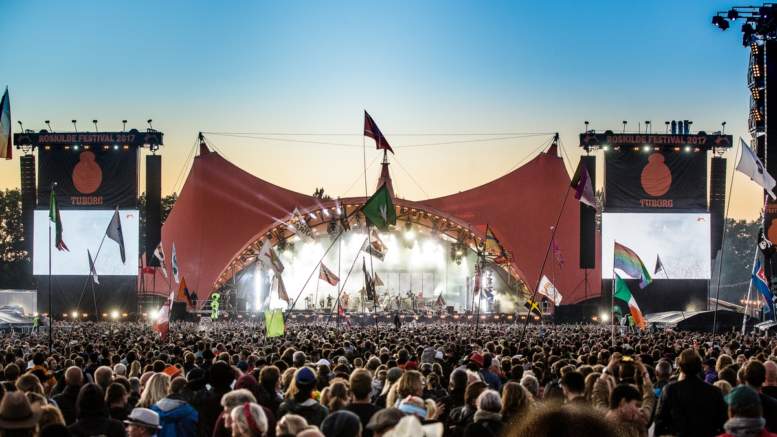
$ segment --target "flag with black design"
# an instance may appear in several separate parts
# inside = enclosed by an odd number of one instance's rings
[[[532,313],[537,315],[542,317],[542,313],[539,307],[539,305],[537,301],[531,298],[530,297],[524,305],[524,307],[528,309],[530,314]]]
[[[126,261],[125,248],[124,239],[118,207],[117,207],[110,223],[106,232],[106,236],[110,239],[118,243],[120,251],[120,255],[123,265]]]
[[[295,234],[302,240],[306,243],[315,243],[315,237],[313,233],[302,215],[297,207],[295,207],[290,220],[287,224],[287,229],[291,231]]]
[[[95,268],[93,260],[90,253],[89,249],[87,249],[88,254],[88,258],[90,270],[90,272],[93,278],[94,283],[99,284],[98,276]]]
[[[656,275],[664,270],[665,272],[664,267],[662,261],[661,262],[660,257],[657,253],[656,266],[655,264],[654,275]]]
[[[758,245],[765,258],[769,259],[777,250],[772,243],[772,242],[765,238],[764,235],[763,228],[760,228],[758,236]]]
[[[366,262],[363,257],[363,269],[365,281],[365,285],[367,300],[374,302],[375,305],[379,305],[377,295],[375,292],[375,288],[374,281],[371,276],[366,269]]]
[[[384,261],[388,248],[382,241],[379,237],[377,230],[375,228],[371,228],[371,231],[368,237],[364,242],[360,250],[366,252],[380,261]]]
[[[320,270],[319,279],[324,281],[333,286],[337,285],[339,283],[340,279],[335,275],[322,263],[320,263]]]

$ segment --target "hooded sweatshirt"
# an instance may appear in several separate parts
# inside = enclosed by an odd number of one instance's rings
[[[158,437],[195,437],[197,432],[198,412],[178,396],[174,394],[157,402],[151,409],[159,415],[160,423],[162,427],[157,433]]]
[[[304,417],[307,421],[308,425],[313,425],[319,427],[329,413],[329,409],[322,405],[312,398],[300,403],[292,398],[287,400],[281,404],[278,410],[278,419],[288,413],[295,414]]]

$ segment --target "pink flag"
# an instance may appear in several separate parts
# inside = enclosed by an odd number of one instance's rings
[[[385,149],[389,151],[393,154],[394,153],[392,149],[384,136],[370,115],[365,111],[364,135],[374,139],[376,143],[376,150]]]
[[[555,232],[552,239],[552,246],[553,252],[557,259],[558,260],[559,268],[563,270],[564,259],[562,255],[559,247],[557,242],[555,238]]]
[[[586,167],[581,160],[573,178],[570,186],[576,190],[575,199],[592,207],[597,211],[595,195],[591,179]]]

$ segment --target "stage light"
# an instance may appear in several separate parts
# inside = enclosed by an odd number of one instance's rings
[[[727,18],[732,21],[736,21],[738,19],[739,15],[738,16],[738,11],[734,9],[731,9],[727,14]]]
[[[86,318],[87,316],[88,318],[88,313],[82,313],[82,317]]]
[[[149,312],[149,318],[153,320],[155,320],[157,319],[159,315],[157,311],[155,310],[153,310]]]
[[[310,215],[310,220],[313,220],[317,218],[317,217],[315,213],[316,212],[311,212]]]
[[[118,145],[114,145],[114,149],[117,150],[119,149],[119,146]]]
[[[690,146],[686,146],[685,149],[686,152],[690,152],[691,151],[691,147]]]
[[[729,23],[725,19],[724,17],[717,15],[712,17],[712,24],[714,25],[723,31],[724,31],[730,27]]]
[[[103,313],[102,316],[103,318],[104,316],[104,318],[108,316],[108,314],[107,313]]]
[[[603,149],[604,151],[608,151],[609,149],[609,147],[605,145],[604,147],[603,145]]]
[[[602,321],[604,322],[608,321],[609,318],[608,315],[603,313],[601,316]]]
[[[73,146],[74,150],[78,150],[79,146],[78,148],[78,145],[75,145]]]
[[[76,318],[78,316],[77,312],[73,312],[72,315],[73,318]]]
[[[644,146],[643,150],[647,152],[650,151],[650,147],[648,146]]]
[[[327,209],[323,209],[322,211],[324,215],[324,216],[329,217],[330,215]]]
[[[65,317],[69,316],[65,313],[63,313],[63,317],[67,318]]]
[[[343,214],[342,213],[342,211],[340,207],[338,206],[336,209],[336,213],[339,215]]]
[[[111,317],[114,319],[118,318],[118,312],[114,311],[111,313]]]

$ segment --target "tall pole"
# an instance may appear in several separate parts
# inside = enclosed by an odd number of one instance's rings
[[[615,272],[613,266],[612,271],[611,297],[611,310],[610,314],[611,320],[611,343],[614,347],[616,343],[615,338],[615,321],[614,304],[615,282]],[[615,244],[615,239],[614,242]]]
[[[729,187],[729,196],[724,217],[723,228],[723,233],[721,239],[720,259],[718,276],[717,281],[716,299],[713,320],[713,327],[712,334],[714,343],[714,338],[717,326],[717,316],[719,300],[720,285],[723,262],[728,213],[730,208],[732,189],[733,191],[733,183],[735,178],[733,173]],[[740,147],[738,142],[737,148],[737,152],[739,152]],[[736,155],[739,153],[735,153],[735,162],[736,160]],[[765,210],[766,202],[765,201],[764,210],[765,214]]]
[[[53,317],[52,308],[52,252],[51,245],[52,247],[51,234],[51,220],[49,220],[48,226],[49,242],[48,246],[49,252],[49,264],[48,285],[48,289],[49,297],[48,295],[49,305],[49,354],[53,353],[52,352],[53,323],[52,322]],[[52,191],[54,190],[55,182],[52,186]]]

